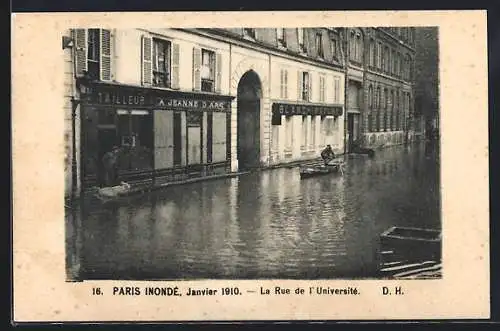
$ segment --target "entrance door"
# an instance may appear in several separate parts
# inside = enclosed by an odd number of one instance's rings
[[[347,124],[347,135],[348,151],[351,153],[354,146],[354,143],[358,140],[360,135],[359,132],[359,114],[348,113]]]
[[[173,162],[174,166],[180,166],[182,163],[182,126],[181,128],[182,122],[182,118],[180,113],[174,113],[173,118]]]
[[[98,128],[98,132],[97,136],[98,144],[97,163],[98,167],[97,172],[97,179],[99,184],[103,185],[105,180],[104,175],[104,166],[102,161],[104,154],[112,150],[113,146],[117,145],[117,133],[115,128],[111,129],[112,128]]]
[[[239,83],[238,88],[238,97],[237,101],[238,113],[237,136],[237,153],[239,168],[241,170],[247,170],[253,168],[258,168],[260,165],[260,109],[261,87],[260,79],[254,71],[250,70],[244,74]]]

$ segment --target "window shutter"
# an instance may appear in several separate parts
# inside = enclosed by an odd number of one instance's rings
[[[215,85],[215,92],[217,93],[221,93],[222,70],[222,56],[220,53],[216,53],[215,70],[216,70]]]
[[[287,99],[288,99],[288,72],[285,68],[284,73],[284,98]]]
[[[142,84],[145,85],[151,85],[152,83],[152,38],[147,36],[143,36],[141,45],[142,47]]]
[[[302,100],[302,93],[303,77],[302,73],[299,69],[297,77],[297,86],[298,100]]]
[[[284,95],[283,90],[284,76],[284,72],[282,68],[280,71],[280,95],[279,95],[282,100]]]
[[[194,47],[193,50],[193,90],[196,91],[200,91],[201,89],[201,49]]]
[[[309,73],[309,83],[308,100],[306,101],[310,101],[313,100],[312,95],[313,91],[312,90],[312,79],[313,81],[312,76],[313,76],[312,73]]]
[[[179,89],[179,44],[173,43],[172,45],[172,49],[171,80],[171,85],[172,89]]]
[[[100,29],[100,80],[105,81],[111,81],[111,31],[106,29]]]
[[[73,38],[75,41],[75,62],[76,72],[75,74],[79,77],[83,76],[88,69],[87,56],[87,37],[88,37],[86,29],[73,29]]]

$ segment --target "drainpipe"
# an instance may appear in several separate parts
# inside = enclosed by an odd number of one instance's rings
[[[346,29],[345,28],[341,37],[343,40],[341,44],[343,49],[346,51],[342,54],[344,65],[344,120],[344,161],[347,157],[347,151],[348,153],[347,144],[347,122],[348,116],[347,112],[348,100],[348,56],[347,51],[348,47],[347,38],[344,38],[346,33]]]
[[[268,68],[268,91],[267,95],[268,99],[269,112],[268,117],[269,117],[268,136],[268,153],[267,166],[268,168],[271,164],[272,147],[271,146],[273,137],[272,136],[272,118],[271,91],[271,86],[272,82],[271,71],[271,54],[269,54],[268,57],[268,63],[269,61]]]

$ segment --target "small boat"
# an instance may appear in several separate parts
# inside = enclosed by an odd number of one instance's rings
[[[326,165],[320,165],[304,166],[300,167],[299,171],[301,179],[307,178],[334,173],[343,173],[344,161],[339,161]]]
[[[440,256],[441,248],[441,230],[432,229],[407,227],[398,227],[394,226],[383,232],[380,236],[382,246],[386,249],[390,249],[398,252],[408,257],[429,258],[435,258]]]
[[[130,193],[131,191],[131,185],[125,182],[121,182],[120,185],[110,187],[106,187],[100,188],[97,190],[96,197],[100,199],[102,201],[106,201],[118,198],[126,195]]]

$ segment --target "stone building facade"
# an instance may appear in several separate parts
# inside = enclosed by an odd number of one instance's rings
[[[416,29],[416,57],[415,94],[415,114],[422,119],[424,128],[420,128],[429,134],[434,131],[439,130],[439,50],[438,27],[424,27]]]
[[[328,143],[340,154],[344,149],[344,128],[345,68],[341,29],[324,28],[198,29],[96,29],[67,30],[64,37],[73,39],[73,45],[63,50],[65,59],[66,139],[66,181],[67,193],[100,185],[107,185],[103,172],[103,156],[115,146],[120,148],[121,154],[119,166],[120,180],[169,182],[271,166],[318,157],[320,150]],[[76,165],[74,177],[71,165]]]
[[[379,147],[399,144],[412,139],[413,134],[412,125],[412,118],[414,99],[413,83],[414,75],[415,49],[415,27],[395,27],[387,28],[380,28],[344,28],[343,32],[346,38],[347,76],[346,90],[347,98],[346,106],[347,112],[347,144],[349,151],[356,142],[369,147]]]

